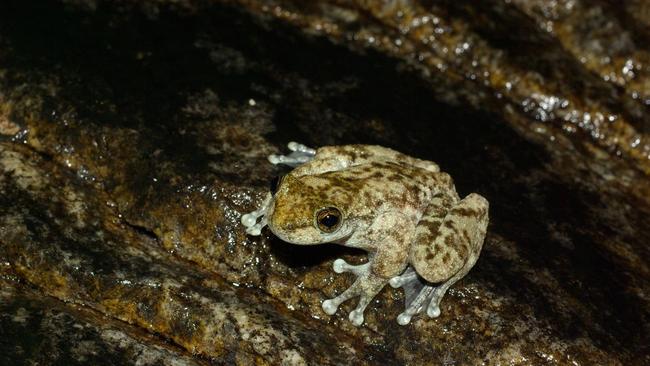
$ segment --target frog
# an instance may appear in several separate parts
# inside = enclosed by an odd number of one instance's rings
[[[288,243],[299,245],[314,245],[333,243],[366,251],[368,255],[366,263],[353,265],[340,258],[333,261],[334,273],[352,273],[356,278],[350,286],[336,297],[322,301],[322,311],[333,316],[342,303],[354,298],[359,298],[357,305],[347,316],[354,326],[363,325],[365,309],[386,285],[404,290],[405,308],[396,318],[399,325],[409,324],[412,318],[425,310],[430,319],[440,316],[440,303],[449,288],[466,275],[478,260],[487,231],[489,203],[486,198],[476,193],[471,193],[461,199],[449,174],[442,172],[436,163],[413,157],[389,148],[376,145],[342,145],[326,146],[315,149],[296,142],[289,142],[289,155],[272,154],[267,159],[274,165],[283,164],[293,168],[289,173],[279,178],[266,195],[259,209],[242,216],[241,221],[249,235],[259,235],[266,225],[275,236]]]

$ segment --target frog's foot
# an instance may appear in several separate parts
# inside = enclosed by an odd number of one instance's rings
[[[439,303],[449,287],[448,283],[444,283],[439,286],[433,286],[419,276],[410,265],[403,274],[392,278],[389,282],[392,287],[396,288],[403,287],[405,294],[405,302],[406,306],[405,311],[398,316],[397,320],[400,325],[405,325],[409,323],[412,317],[422,312],[426,306],[428,316],[434,318],[440,315]]]
[[[356,326],[362,325],[364,318],[364,312],[367,306],[385,285],[387,280],[379,277],[371,273],[369,262],[361,265],[350,265],[342,259],[338,259],[334,261],[333,268],[336,273],[351,272],[357,276],[356,281],[345,291],[338,296],[324,301],[322,307],[327,314],[332,315],[336,312],[340,304],[354,297],[360,297],[359,302],[354,310],[349,313],[349,320]]]
[[[292,152],[288,155],[279,155],[273,154],[269,155],[268,159],[271,163],[275,165],[280,164],[289,165],[287,166],[295,167],[312,160],[316,153],[316,150],[308,147],[302,144],[295,142],[289,142],[288,147]]]
[[[272,200],[272,195],[268,192],[260,208],[247,214],[242,215],[241,219],[241,223],[246,227],[246,233],[253,236],[259,236],[263,227],[267,224],[266,214],[268,210]]]
[[[435,318],[439,316],[441,312],[439,306],[440,302],[451,285],[450,281],[448,281],[434,288],[430,297],[429,304],[427,308],[427,315],[432,318]]]

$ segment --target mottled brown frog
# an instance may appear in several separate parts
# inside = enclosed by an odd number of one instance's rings
[[[462,199],[458,196],[451,177],[432,162],[415,158],[381,146],[363,145],[331,146],[315,149],[293,142],[288,146],[293,152],[289,155],[271,155],[269,159],[272,164],[285,164],[296,167],[280,180],[274,192],[269,193],[261,208],[242,217],[242,221],[250,235],[258,235],[266,224],[276,236],[287,242],[300,245],[312,245],[332,242],[351,247],[365,249],[369,254],[367,263],[360,265],[350,265],[342,259],[335,260],[333,265],[335,273],[350,272],[357,276],[356,281],[345,291],[335,298],[323,301],[322,308],[327,314],[334,314],[342,302],[359,296],[358,306],[348,315],[354,325],[362,325],[366,307],[385,285],[404,288],[406,296],[406,310],[397,317],[398,324],[407,325],[413,316],[425,310],[431,318],[440,315],[440,302],[449,287],[466,275],[476,262],[482,248],[488,222],[488,201],[480,195],[472,193]]]

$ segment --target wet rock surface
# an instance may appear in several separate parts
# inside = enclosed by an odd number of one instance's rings
[[[648,346],[650,206],[648,127],[650,82],[647,75],[649,13],[640,0],[619,9],[610,2],[313,1],[235,1],[157,1],[135,2],[67,1],[42,4],[14,1],[0,3],[0,296],[1,362],[55,364],[73,363],[118,364],[649,364]],[[360,264],[366,255],[337,246],[297,247],[282,242],[265,232],[261,238],[247,237],[239,221],[241,214],[255,209],[279,169],[267,164],[266,155],[280,151],[291,139],[313,146],[352,143],[378,143],[437,163],[454,177],[460,195],[477,192],[490,200],[492,218],[481,258],[474,269],[443,300],[439,319],[419,318],[403,328],[394,321],[403,308],[402,292],[387,288],[366,311],[366,325],[355,329],[344,316],[354,304],[346,304],[331,318],[320,310],[321,301],[343,291],[353,278],[332,273],[331,262],[338,256]]]
[[[2,289],[0,293],[0,305],[2,320],[0,331],[3,353],[0,359],[3,365],[31,364],[56,364],[79,365],[92,364],[115,365],[135,364],[146,365],[203,365],[208,363],[192,357],[187,351],[163,342],[145,331],[108,318],[80,307],[67,305],[9,281],[1,281]]]

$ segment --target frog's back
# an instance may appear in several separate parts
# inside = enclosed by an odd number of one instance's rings
[[[371,162],[393,162],[404,165],[413,166],[431,172],[440,172],[439,166],[435,162],[415,158],[392,149],[377,145],[365,145],[356,144],[352,145],[332,146],[321,147],[317,151],[316,156],[316,160],[321,159],[325,159],[334,157],[345,161],[347,166],[362,165]]]
[[[402,164],[398,162],[380,161],[375,161],[351,167],[346,170],[324,174],[333,186],[346,188],[358,205],[364,205],[372,207],[388,204],[395,207],[409,208],[426,206],[437,192],[437,186],[442,183],[449,186],[450,182],[446,182],[447,173],[436,173],[406,164]]]

